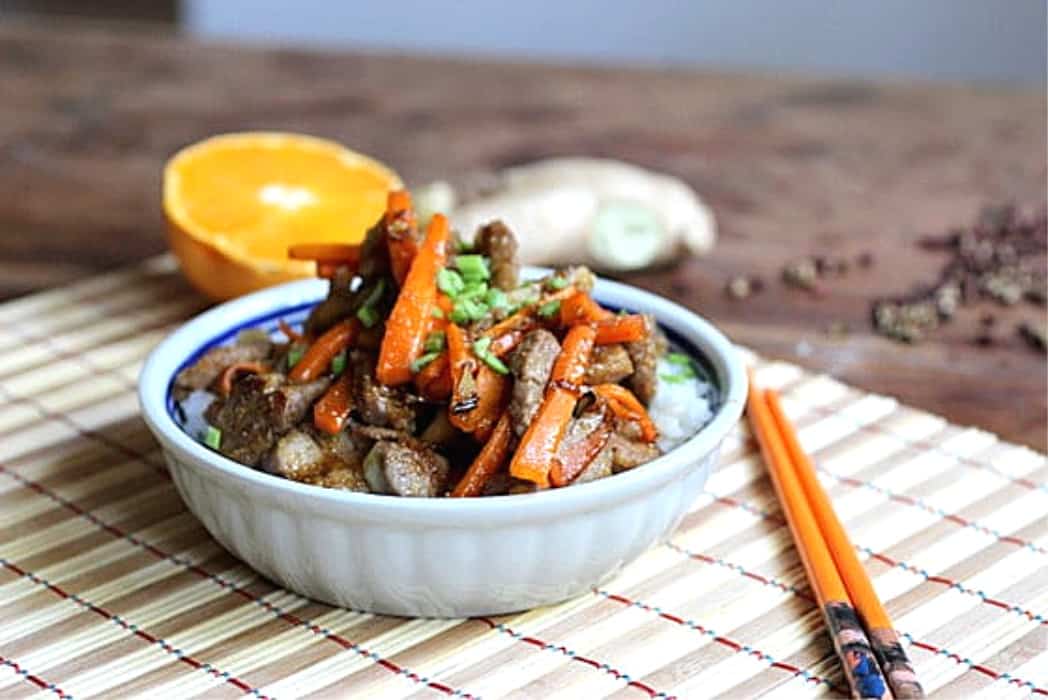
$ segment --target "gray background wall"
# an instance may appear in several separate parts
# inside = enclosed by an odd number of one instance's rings
[[[498,2],[479,0],[344,2],[333,0],[183,0],[179,17],[186,31],[205,36],[336,46],[502,56],[544,60],[576,60],[607,63],[687,64],[722,69],[753,69],[845,75],[1018,82],[1045,85],[1046,47],[1046,0],[791,0],[783,3],[770,0],[565,0],[558,2]]]

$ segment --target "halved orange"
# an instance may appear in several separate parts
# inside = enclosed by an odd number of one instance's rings
[[[402,187],[399,177],[385,165],[334,142],[303,135],[266,132],[249,132],[216,136],[184,148],[167,161],[163,179],[163,206],[168,225],[169,242],[191,284],[215,300],[227,299],[277,283],[315,274],[314,262],[288,259],[288,247],[297,243],[358,243],[384,211],[388,191]]]

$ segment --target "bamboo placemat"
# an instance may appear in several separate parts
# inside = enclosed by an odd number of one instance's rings
[[[843,682],[771,488],[744,426],[728,438],[721,466],[671,542],[650,551],[605,587],[565,604],[506,617],[443,621],[401,620],[330,608],[277,588],[224,552],[182,506],[155,444],[138,415],[134,384],[143,357],[167,332],[204,305],[181,281],[169,258],[0,306],[0,580],[0,697],[201,696],[485,697],[644,698],[777,695],[789,697],[840,694]],[[907,645],[926,690],[950,696],[1019,697],[1048,694],[1048,464],[1042,455],[782,363],[761,363],[759,380],[783,389],[786,403],[856,544]]]

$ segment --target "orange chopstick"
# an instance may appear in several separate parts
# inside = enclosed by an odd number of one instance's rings
[[[864,625],[875,655],[895,698],[919,698],[924,696],[923,690],[893,627],[892,622],[877,595],[872,584],[827,495],[817,478],[813,464],[801,446],[793,426],[784,411],[777,390],[766,390],[765,395],[770,413],[791,460],[794,474],[799,482],[849,596]]]
[[[834,646],[853,697],[870,698],[890,697],[868,640],[849,598],[843,582],[792,466],[789,453],[776,427],[763,391],[755,387],[751,371],[747,413],[776,492],[785,513],[787,522],[818,603],[823,614]]]

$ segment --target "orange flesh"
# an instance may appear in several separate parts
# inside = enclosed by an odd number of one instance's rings
[[[231,143],[199,152],[179,163],[178,199],[184,213],[193,226],[209,232],[225,246],[253,259],[286,261],[289,242],[300,241],[314,243],[354,243],[362,240],[366,231],[384,211],[391,177],[377,169],[345,162],[338,154],[325,149],[269,147],[261,140],[256,143]]]

